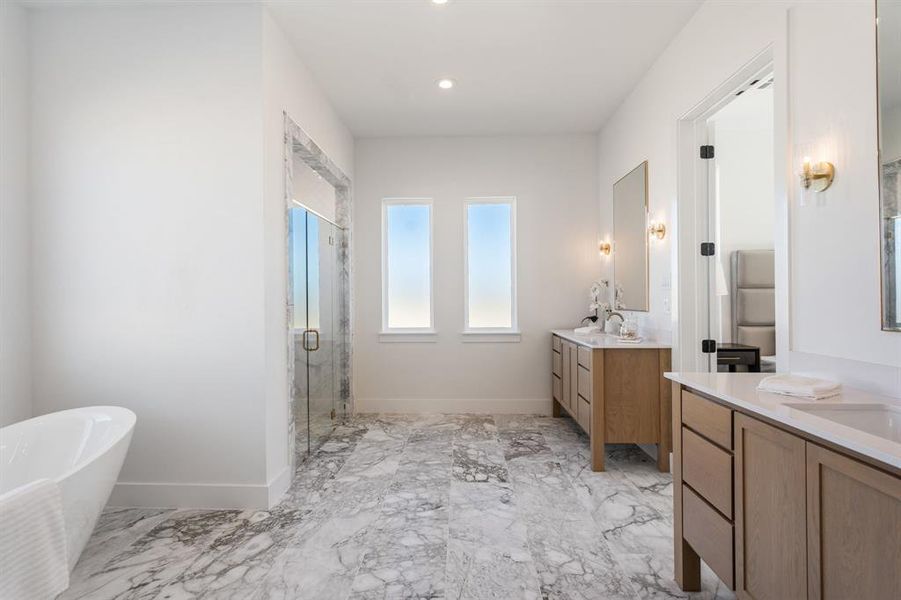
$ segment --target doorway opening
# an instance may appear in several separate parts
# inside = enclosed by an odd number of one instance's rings
[[[708,173],[707,200],[708,239],[714,242],[714,254],[705,260],[708,285],[708,338],[716,341],[716,351],[707,354],[707,370],[720,372],[753,371],[776,372],[775,245],[776,229],[774,189],[774,108],[773,77],[771,72],[761,74],[736,92],[732,99],[707,118],[707,144],[703,153]]]

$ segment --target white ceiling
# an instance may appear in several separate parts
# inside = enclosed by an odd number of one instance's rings
[[[698,7],[701,0],[450,0],[440,7],[429,0],[285,0],[265,2],[297,48],[300,56],[355,136],[470,135],[581,132],[597,131]],[[441,77],[453,78],[457,85],[450,91],[439,90],[434,82]]]

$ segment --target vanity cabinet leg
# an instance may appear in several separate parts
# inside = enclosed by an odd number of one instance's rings
[[[664,373],[671,369],[671,349],[660,349],[659,354],[659,436],[657,465],[659,472],[670,472],[670,454],[673,450],[673,393],[674,387],[672,383],[664,377]]]
[[[591,469],[596,472],[605,471],[605,449],[606,433],[605,410],[605,381],[604,377],[605,365],[605,351],[601,349],[594,349],[591,355],[591,366],[592,382],[591,386],[590,431]]]
[[[660,443],[657,445],[658,449],[657,466],[660,473],[668,473],[670,470],[670,449],[666,443]]]
[[[682,473],[681,400],[681,387],[679,383],[672,382],[669,395],[671,419],[671,440],[673,451],[673,502],[674,530],[674,577],[679,587],[684,591],[700,591],[701,568],[699,556],[683,538],[683,505],[682,498],[683,490]]]
[[[675,579],[680,588],[684,591],[700,591],[701,587],[701,568],[699,555],[680,537],[676,542],[674,568],[675,566]]]
[[[592,471],[601,472],[605,470],[605,447],[603,435],[599,433],[592,432],[590,436],[591,462]]]
[[[552,399],[552,416],[555,418],[559,418],[563,416],[562,406],[560,404],[556,399]]]

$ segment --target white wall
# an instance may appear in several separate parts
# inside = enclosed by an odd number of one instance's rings
[[[115,404],[133,409],[139,420],[120,481],[145,485],[119,486],[114,501],[129,504],[164,502],[194,503],[202,485],[239,486],[221,502],[243,504],[264,484],[265,464],[262,251],[261,55],[259,9],[236,6],[208,8],[194,6],[55,10],[33,12],[33,61],[34,355],[36,410],[40,413],[93,404]]]
[[[597,249],[596,148],[592,135],[557,136],[364,139],[357,142],[354,222],[355,232],[355,343],[355,392],[358,411],[478,412],[499,411],[525,412],[550,411],[550,328],[573,327],[588,313],[588,286],[598,276],[600,260]],[[463,343],[463,199],[474,196],[517,196],[518,279],[519,323],[522,334],[520,343]],[[437,340],[433,343],[380,343],[381,318],[381,200],[386,197],[430,197],[434,199],[434,288]]]
[[[264,8],[262,16],[263,167],[263,233],[265,308],[265,376],[267,460],[268,479],[278,489],[289,484],[287,433],[287,400],[289,392],[287,377],[287,319],[286,315],[287,257],[285,209],[285,185],[284,112],[300,126],[349,177],[353,176],[354,138],[332,108],[278,25]],[[332,214],[334,214],[334,193],[332,193]]]
[[[352,140],[258,5],[168,6],[36,10],[33,15],[32,164],[35,409],[38,414],[78,406],[109,403],[129,407],[138,414],[138,426],[113,500],[114,504],[266,507],[287,484],[287,421],[283,110],[287,110],[345,169],[352,169]]]
[[[825,3],[821,6],[801,5],[793,11],[789,50],[791,80],[790,111],[796,162],[805,154],[834,162],[837,172],[834,186],[802,207],[797,200],[793,205],[791,229],[792,257],[792,350],[803,355],[820,355],[890,367],[885,372],[895,372],[895,394],[901,397],[901,334],[880,331],[880,289],[878,165],[875,155],[877,141],[875,43],[872,4],[868,2]],[[829,64],[844,93],[839,94],[811,72],[821,64]],[[857,382],[854,364],[848,366],[848,379]]]
[[[31,341],[29,258],[28,153],[29,89],[28,64],[28,21],[26,11],[14,2],[1,2],[0,7],[0,61],[0,131],[0,265],[0,427],[30,417],[32,412],[30,357]]]
[[[797,197],[796,165],[778,165],[776,173],[786,174],[791,206],[790,252],[791,368],[816,373],[826,373],[850,383],[901,396],[901,334],[880,331],[877,218],[875,59],[872,2],[848,0],[843,2],[753,3],[709,3],[703,5],[598,135],[599,152],[602,230],[610,228],[610,190],[614,180],[646,157],[650,162],[651,213],[672,224],[676,199],[676,121],[765,48],[774,44],[785,59],[784,38],[788,37],[788,82],[777,80],[776,85],[789,85],[791,102],[788,108],[776,106],[776,122],[787,116],[791,134],[789,155],[796,164],[804,153],[835,162],[838,174],[833,188],[802,208]],[[663,301],[671,295],[674,235],[651,250],[651,310],[646,324],[671,332],[673,323]],[[835,82],[840,80],[842,93],[835,94]],[[823,77],[823,65],[829,65],[829,77]],[[867,366],[865,378],[854,374],[863,372],[861,364]],[[786,8],[788,29],[782,30]]]

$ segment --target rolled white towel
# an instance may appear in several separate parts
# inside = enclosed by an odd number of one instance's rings
[[[4,600],[41,600],[54,598],[69,586],[69,577],[66,534],[59,486],[49,479],[40,479],[0,495],[0,574],[0,597]]]
[[[838,396],[841,392],[841,384],[833,381],[790,374],[781,374],[764,378],[756,388],[761,391],[797,397],[807,398],[818,400]]]

